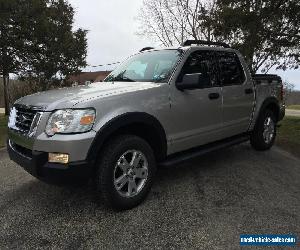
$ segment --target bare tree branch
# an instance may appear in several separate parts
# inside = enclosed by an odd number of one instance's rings
[[[144,4],[141,11],[142,13],[140,30],[142,35],[152,38],[166,46],[171,46],[178,45],[187,39],[215,41],[220,41],[228,43],[234,48],[238,49],[244,56],[250,69],[255,72],[262,69],[269,70],[270,65],[276,66],[281,69],[294,68],[296,69],[300,67],[300,19],[298,14],[300,11],[300,2],[296,0],[243,0],[239,1],[229,0],[144,0]]]

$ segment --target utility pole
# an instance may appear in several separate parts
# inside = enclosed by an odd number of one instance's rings
[[[5,115],[9,115],[9,100],[8,96],[9,90],[8,92],[9,79],[9,75],[8,75],[4,73],[3,74],[3,82],[4,92],[3,90],[4,97],[5,113]]]

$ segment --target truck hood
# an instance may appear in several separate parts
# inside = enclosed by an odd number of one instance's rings
[[[122,95],[133,92],[161,86],[158,83],[146,82],[99,82],[85,86],[81,86],[51,90],[43,92],[39,92],[31,95],[26,96],[17,100],[15,104],[19,104],[29,106],[33,106],[46,111],[51,111],[55,109],[71,108],[78,104],[89,100],[115,96]]]

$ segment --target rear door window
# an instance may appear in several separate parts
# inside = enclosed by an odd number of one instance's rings
[[[226,86],[235,85],[239,85],[243,84],[246,78],[245,75],[243,68],[238,57],[235,53],[231,52],[217,52],[217,56],[218,60],[220,75],[220,81],[221,85]]]

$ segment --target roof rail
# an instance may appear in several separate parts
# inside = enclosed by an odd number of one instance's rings
[[[212,45],[221,46],[225,48],[229,48],[231,47],[227,44],[222,42],[214,42],[202,40],[186,40],[185,42],[180,45],[183,46],[189,46],[193,44],[200,45],[210,45],[208,46]]]
[[[155,49],[152,47],[145,47],[141,49],[140,52],[142,52],[148,50]]]

